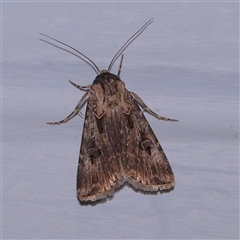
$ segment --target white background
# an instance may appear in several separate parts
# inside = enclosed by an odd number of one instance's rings
[[[2,238],[29,239],[134,238],[178,239],[225,238],[239,238],[239,84],[238,80],[239,4],[231,2],[53,2],[29,2],[2,2],[2,192]],[[83,93],[69,84],[69,79],[80,85],[91,84],[96,75],[92,68],[83,61],[68,53],[39,39],[43,39],[56,44],[41,36],[39,32],[47,34],[80,50],[94,61],[100,69],[106,69],[114,55],[126,40],[151,18],[155,18],[153,23],[126,49],[121,77],[128,89],[137,93],[152,110],[163,116],[179,119],[179,123],[163,122],[146,115],[164,150],[172,166],[176,180],[175,189],[168,193],[153,195],[137,193],[127,186],[118,191],[111,200],[92,206],[79,205],[76,195],[76,175],[83,120],[78,116],[66,124],[58,126],[45,125],[46,121],[57,121],[66,117],[75,107]],[[118,59],[111,72],[117,73]]]

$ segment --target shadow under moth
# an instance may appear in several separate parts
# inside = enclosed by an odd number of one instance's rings
[[[120,77],[121,68],[123,59],[123,52],[131,42],[141,34],[153,21],[151,18],[147,23],[134,34],[122,47],[113,58],[107,70],[100,70],[92,60],[74,48],[66,44],[44,34],[42,35],[51,39],[72,49],[92,63],[98,74],[92,84],[87,86],[80,86],[70,81],[71,84],[85,93],[71,114],[63,120],[58,122],[47,122],[47,124],[58,125],[67,122],[74,117],[81,114],[80,110],[87,101],[87,103],[79,159],[77,174],[77,194],[80,202],[93,201],[103,199],[109,196],[113,195],[114,191],[126,182],[135,188],[144,191],[156,191],[170,189],[174,187],[174,175],[166,156],[161,146],[143,113],[145,111],[160,120],[171,121],[179,121],[177,120],[163,117],[158,115],[148,108],[140,97],[135,93],[128,91]],[[120,55],[122,55],[119,69],[117,75],[110,73],[113,64]]]

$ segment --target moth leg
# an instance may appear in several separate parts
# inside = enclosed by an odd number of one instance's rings
[[[63,123],[65,123],[72,119],[73,118],[77,115],[81,115],[79,114],[83,115],[82,114],[80,111],[84,104],[83,104],[86,97],[88,96],[89,92],[86,92],[80,100],[79,102],[71,114],[64,119],[60,121],[56,122],[48,122],[45,124],[55,125],[59,125]]]
[[[84,86],[80,86],[76,84],[69,80],[70,83],[77,88],[83,91],[90,91],[90,87],[93,85]]]
[[[179,122],[178,121],[177,119],[174,119],[163,117],[159,115],[154,112],[148,107],[146,105],[143,101],[136,93],[130,92],[136,100],[143,110],[144,111],[148,112],[150,114],[160,120],[169,121]]]

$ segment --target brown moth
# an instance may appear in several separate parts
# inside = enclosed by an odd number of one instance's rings
[[[95,63],[83,54],[70,46],[46,35],[42,34],[74,50],[91,62],[97,70],[98,74],[92,84],[84,87],[76,84],[70,81],[75,87],[86,92],[80,100],[73,112],[63,120],[58,122],[47,122],[47,124],[56,125],[65,123],[80,113],[82,107],[88,97],[79,158],[77,177],[77,194],[80,201],[94,201],[102,199],[112,195],[116,189],[126,182],[130,184],[137,189],[144,191],[156,191],[174,188],[174,175],[166,156],[161,146],[143,113],[144,110],[160,120],[171,121],[178,121],[178,120],[162,117],[150,110],[136,93],[131,92],[126,89],[124,83],[120,78],[120,76],[123,54],[121,60],[119,70],[117,75],[110,73],[111,67],[119,56],[132,41],[148,27],[154,20],[151,19],[129,39],[117,53],[113,58],[109,66],[108,70],[99,70]]]

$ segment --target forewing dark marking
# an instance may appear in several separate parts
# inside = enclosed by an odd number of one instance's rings
[[[172,188],[174,185],[174,176],[171,167],[163,150],[155,135],[137,103],[137,102],[126,88],[124,83],[116,75],[109,73],[103,73],[96,77],[91,87],[91,91],[87,106],[78,166],[77,182],[78,196],[81,201],[93,201],[104,198],[113,194],[115,190],[126,181],[138,189],[145,191],[157,191]]]
[[[145,191],[156,191],[160,190],[169,189],[174,186],[174,175],[170,165],[166,156],[161,146],[149,124],[138,105],[137,104],[136,100],[132,98],[132,108],[130,116],[134,124],[133,128],[128,127],[126,136],[128,144],[126,151],[128,153],[128,157],[122,159],[122,164],[125,176],[130,184],[139,189]],[[125,124],[127,124],[127,120]]]
[[[104,198],[113,194],[115,189],[125,182],[121,164],[121,145],[118,141],[119,131],[120,131],[118,123],[118,114],[114,114],[119,110],[117,106],[107,98],[106,92],[113,92],[117,85],[111,83],[111,76],[116,76],[112,74],[102,74],[97,76],[91,88],[91,91],[86,110],[86,114],[81,144],[77,177],[77,190],[80,201],[93,201]],[[104,106],[104,114],[102,111],[102,105],[100,104],[112,105],[112,107],[106,108]],[[106,84],[104,76],[108,75],[108,81]],[[88,155],[93,152],[97,154]],[[102,99],[103,96],[106,99]]]

